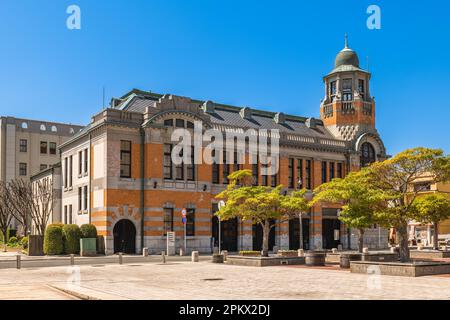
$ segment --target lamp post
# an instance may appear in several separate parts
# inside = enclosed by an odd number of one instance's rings
[[[300,211],[299,216],[299,241],[300,241],[299,245],[299,249],[304,249],[303,240],[303,227],[302,218],[302,214]],[[303,184],[302,179],[301,177],[300,177],[297,184],[299,190],[301,189]]]
[[[221,220],[219,216],[218,217],[218,226],[219,231],[218,229],[219,246],[219,255],[221,252]],[[221,200],[218,205],[219,210],[225,206],[225,202],[222,200]]]

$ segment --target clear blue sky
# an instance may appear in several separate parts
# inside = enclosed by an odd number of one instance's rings
[[[188,96],[195,98],[307,116],[319,117],[319,105],[324,93],[322,76],[332,69],[334,57],[343,46],[344,33],[349,32],[350,46],[357,51],[364,68],[368,55],[372,74],[372,92],[377,102],[377,126],[391,155],[405,148],[417,146],[439,147],[450,153],[450,76],[450,5],[448,1],[383,1],[379,0],[321,1],[177,0],[133,0],[0,0],[0,73],[1,115],[86,124],[92,115],[102,108],[102,87],[106,86],[106,97],[119,96],[134,88]],[[82,29],[73,31],[66,29],[66,8],[72,4],[80,5],[82,15]],[[378,4],[382,11],[382,30],[369,30],[366,26],[366,8],[371,4]]]

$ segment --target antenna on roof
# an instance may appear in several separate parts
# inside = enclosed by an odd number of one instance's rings
[[[348,48],[348,35],[349,34],[345,33],[345,48]]]

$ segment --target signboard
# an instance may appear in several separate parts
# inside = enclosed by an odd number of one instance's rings
[[[186,224],[187,219],[186,216],[183,216],[182,219],[182,223],[185,224]]]
[[[175,232],[167,232],[167,255],[174,255],[175,253],[175,245],[176,237]]]
[[[334,239],[335,241],[339,241],[340,239],[340,231],[339,229],[335,229],[334,232]]]
[[[222,199],[218,204],[219,211],[222,207],[226,206],[225,205],[225,203]]]

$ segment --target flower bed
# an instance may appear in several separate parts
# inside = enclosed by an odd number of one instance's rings
[[[261,252],[257,251],[240,251],[239,254],[240,256],[247,257],[257,257],[261,256]]]
[[[294,257],[298,256],[298,251],[296,250],[279,250],[277,253],[278,256],[285,257]]]

